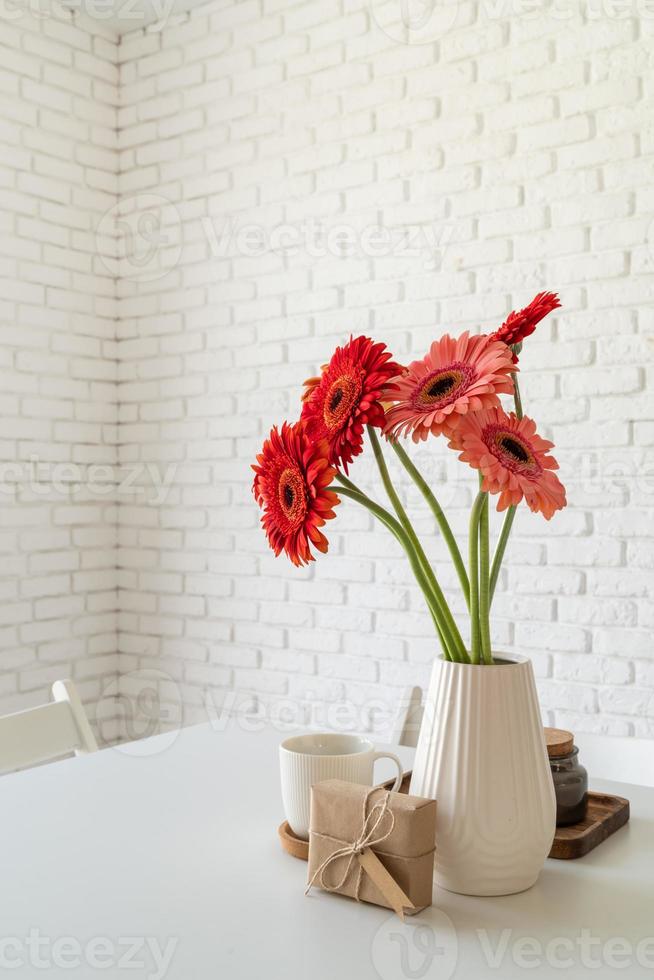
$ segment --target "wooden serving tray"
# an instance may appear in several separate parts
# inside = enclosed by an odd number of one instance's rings
[[[557,827],[555,837],[549,857],[564,860],[582,857],[629,821],[630,805],[628,800],[617,796],[588,792],[588,811],[584,821],[568,826]]]
[[[584,856],[617,830],[628,822],[630,814],[630,802],[622,797],[590,792],[587,815],[584,821],[565,827],[557,827],[549,858],[568,860]],[[295,836],[285,820],[277,829],[283,849],[293,856],[302,860],[308,860],[309,842]],[[408,793],[411,775],[408,771],[403,777],[400,792]],[[393,779],[381,785],[388,789],[392,787]]]

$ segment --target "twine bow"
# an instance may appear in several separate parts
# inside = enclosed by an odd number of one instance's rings
[[[368,801],[375,789],[373,788],[364,796],[362,810],[362,826],[359,835],[352,844],[348,844],[332,852],[318,867],[311,878],[304,893],[308,895],[317,878],[321,888],[330,892],[339,891],[343,886],[350,873],[354,861],[368,848],[381,843],[391,835],[395,824],[395,816],[389,808],[389,792],[371,808],[370,812],[366,813]],[[348,858],[344,873],[337,884],[329,885],[324,878],[325,872],[335,861]],[[360,902],[359,895],[363,873],[363,867],[358,862],[358,872],[354,898]],[[379,829],[386,815],[390,816],[390,827],[383,834]],[[325,835],[315,834],[321,838]]]

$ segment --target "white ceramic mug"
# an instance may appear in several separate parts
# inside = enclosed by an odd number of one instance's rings
[[[293,833],[297,836],[308,840],[309,834],[311,785],[329,779],[337,779],[372,786],[375,761],[382,758],[391,758],[397,766],[399,772],[392,790],[397,791],[401,783],[403,773],[402,764],[398,757],[388,752],[377,752],[372,742],[362,736],[334,733],[318,733],[290,737],[280,745],[280,755],[282,798],[286,816]]]

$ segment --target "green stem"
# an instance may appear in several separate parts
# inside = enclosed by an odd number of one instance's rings
[[[516,415],[518,419],[523,419],[523,410],[519,386],[518,379],[516,374],[513,375],[514,387],[514,399],[515,409]]]
[[[516,506],[510,506],[507,511],[504,520],[502,528],[494,554],[491,569],[489,583],[489,602],[492,603],[493,598],[506,548],[514,519],[517,510]]]
[[[368,426],[368,431],[377,464],[385,489],[402,526],[409,538],[412,546],[435,595],[441,615],[439,621],[443,631],[443,635],[452,659],[458,661],[467,661],[468,657],[465,647],[444,595],[405,510],[393,485],[383,455],[379,441],[373,427]]]
[[[434,516],[450,552],[461,586],[467,606],[470,607],[470,588],[467,572],[458,545],[445,515],[433,492],[420,472],[398,441],[391,443],[393,449],[427,502]]]
[[[365,493],[349,480],[346,482],[339,472],[335,477],[342,486],[333,486],[329,488],[335,492],[350,499],[354,500],[366,508],[391,531],[397,537],[406,537],[401,525],[393,516],[393,515],[366,495]]]
[[[436,599],[430,587],[419,560],[412,547],[408,536],[398,521],[387,511],[356,488],[354,484],[337,474],[337,479],[341,482],[349,484],[332,488],[339,494],[353,500],[366,508],[392,532],[405,551],[416,579],[423,593],[432,617],[446,659],[451,659],[439,618],[440,613]]]
[[[471,643],[471,660],[473,664],[479,664],[480,660],[481,642],[479,604],[479,532],[481,514],[487,495],[480,490],[475,500],[471,511],[469,529],[469,565],[470,599]]]
[[[516,506],[510,506],[506,513],[498,542],[494,553],[489,580],[489,605],[492,602],[508,541],[516,513]],[[515,412],[518,419],[523,419],[523,410],[517,373],[513,378],[514,382],[514,396]],[[522,344],[513,347],[516,354],[520,352]]]
[[[430,609],[432,618],[443,652],[444,658],[451,661],[451,657],[445,641],[444,635],[436,615],[433,610]]]
[[[492,657],[490,631],[490,607],[489,574],[490,547],[489,540],[489,509],[488,494],[486,493],[480,516],[479,531],[479,615],[481,652],[484,664],[492,664]]]
[[[446,659],[451,659],[446,646],[441,626],[430,601],[425,594],[425,598],[428,603],[433,622],[437,633]],[[337,471],[336,479],[346,488],[358,494],[371,503],[375,503],[362,492],[359,487],[341,473]],[[398,522],[384,509],[380,507],[386,516],[385,521],[393,521],[394,527],[387,523],[386,525],[395,535],[405,549],[406,550],[409,544],[408,539],[403,539],[397,535],[397,528],[401,528]],[[425,585],[427,584],[423,574],[423,581]],[[425,591],[421,584],[421,588]]]
[[[359,487],[343,474],[337,470],[336,479],[345,487],[364,496],[366,495],[361,491]]]

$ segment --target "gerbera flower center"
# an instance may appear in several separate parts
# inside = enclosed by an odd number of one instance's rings
[[[529,454],[519,442],[513,438],[505,435],[501,440],[501,445],[503,449],[511,455],[519,462],[529,462]]]
[[[307,507],[306,490],[304,480],[298,469],[288,467],[281,472],[278,485],[278,496],[279,504],[284,515],[291,525],[296,525],[302,522],[306,513]]]
[[[466,364],[453,364],[446,368],[441,368],[428,375],[417,389],[413,401],[414,407],[424,410],[432,410],[445,406],[457,398],[462,388],[467,388],[475,376],[473,368]]]
[[[338,387],[332,395],[331,400],[329,407],[329,411],[333,412],[337,409],[342,400],[343,396],[343,391],[341,387]]]
[[[338,430],[342,427],[350,415],[353,407],[358,400],[361,392],[361,377],[351,374],[338,377],[330,387],[325,398],[323,415],[325,424],[330,431]]]
[[[456,378],[454,374],[450,374],[442,377],[433,383],[430,387],[427,393],[429,397],[438,398],[445,394],[449,393],[456,383]]]
[[[508,431],[502,427],[491,425],[484,430],[483,440],[491,453],[497,458],[504,468],[530,476],[540,476],[542,468],[528,442],[512,431]]]

